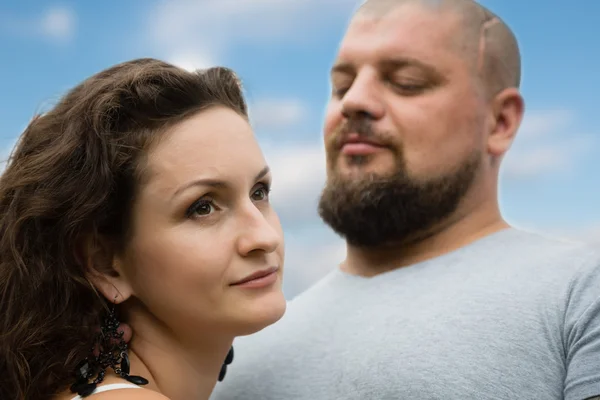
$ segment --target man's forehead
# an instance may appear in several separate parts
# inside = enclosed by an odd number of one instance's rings
[[[350,22],[347,33],[366,31],[378,29],[382,32],[391,34],[400,33],[408,34],[412,32],[416,33],[433,32],[447,33],[449,31],[459,31],[463,21],[459,14],[445,8],[435,8],[427,7],[418,3],[406,3],[393,8],[384,14],[360,13],[356,14]]]
[[[418,5],[407,4],[398,7],[385,15],[359,14],[353,18],[343,39],[338,54],[339,59],[354,58],[361,55],[366,57],[373,56],[405,56],[415,58],[437,58],[436,55],[451,52],[459,41],[460,27],[460,18],[453,13],[433,11]]]

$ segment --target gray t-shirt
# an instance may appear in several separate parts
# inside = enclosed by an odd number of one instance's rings
[[[437,258],[369,278],[352,276],[336,270],[289,303],[286,315],[277,323],[256,334],[235,340],[235,359],[222,383],[217,383],[212,400],[272,400],[461,399],[580,400],[600,394],[600,251],[586,245],[552,239],[514,229],[508,229],[486,237],[466,247]]]

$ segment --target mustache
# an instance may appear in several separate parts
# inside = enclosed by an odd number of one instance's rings
[[[348,134],[353,133],[366,137],[370,137],[374,136],[374,131],[372,122],[367,119],[363,118],[361,119],[347,119],[341,122],[338,126],[335,131],[335,136],[347,136]]]
[[[385,134],[376,131],[371,120],[364,118],[359,119],[347,119],[343,121],[337,126],[334,128],[333,133],[330,137],[329,144],[335,147],[340,147],[345,139],[351,134],[358,135],[360,138],[373,140],[384,144],[388,144],[389,140]]]

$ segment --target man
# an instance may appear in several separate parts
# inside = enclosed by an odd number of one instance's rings
[[[600,254],[582,245],[545,238],[509,227],[499,212],[497,187],[500,164],[513,141],[525,110],[520,92],[520,57],[516,39],[505,23],[485,8],[469,0],[367,0],[352,18],[331,73],[332,94],[324,126],[328,179],[318,207],[322,219],[347,241],[347,257],[341,265],[321,281],[290,302],[283,320],[255,335],[235,341],[236,356],[223,382],[218,384],[212,399],[300,400],[319,399],[551,399],[581,400],[600,395]]]

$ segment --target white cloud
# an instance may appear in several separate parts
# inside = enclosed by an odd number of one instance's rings
[[[567,110],[551,110],[549,111],[534,111],[526,115],[514,145],[507,155],[503,168],[503,177],[510,180],[520,180],[536,178],[545,174],[559,172],[572,172],[581,158],[589,150],[596,139],[592,136],[584,135],[573,132],[573,125],[574,117],[573,113]]]
[[[77,20],[75,12],[69,8],[65,7],[54,7],[48,9],[42,13],[32,17],[23,17],[19,15],[10,15],[8,14],[0,15],[0,31],[7,34],[22,37],[35,37],[45,39],[57,43],[66,42],[73,38],[76,30],[76,24]]]
[[[339,13],[346,9],[338,6],[357,4],[355,0],[221,0],[172,0],[160,2],[150,15],[150,24],[153,37],[157,42],[173,44],[194,42],[199,39],[205,41],[219,41],[235,39],[249,42],[257,40],[279,41],[288,39],[285,35],[298,39],[310,32],[297,29],[306,26],[306,22],[326,21],[331,13]],[[311,20],[302,17],[313,17]]]
[[[536,139],[556,132],[567,127],[574,119],[574,114],[572,111],[564,109],[556,109],[558,110],[537,111],[527,112],[518,133],[518,141],[527,141]]]
[[[593,140],[585,135],[571,139],[552,140],[548,143],[541,142],[527,147],[513,149],[507,157],[507,161],[503,172],[505,177],[509,179],[526,179],[535,178],[547,173],[564,172],[572,172],[576,166],[580,156],[590,149],[590,145]]]
[[[273,172],[274,181],[272,198],[273,204],[285,225],[298,226],[306,223],[310,224],[318,221],[317,204],[320,193],[325,182],[325,154],[321,145],[297,145],[273,146],[268,144],[263,144],[267,160]]]
[[[305,118],[309,117],[307,108],[303,102],[297,99],[288,98],[288,99],[283,98],[281,99],[263,99],[250,104],[249,109],[250,118],[253,124],[256,129],[280,129],[293,126],[299,123]]]
[[[48,10],[42,17],[40,21],[40,33],[45,36],[55,40],[61,41],[70,40],[73,36],[75,32],[76,18],[75,13],[70,9],[62,7],[57,7]]]
[[[318,39],[320,30],[328,26],[327,21],[333,15],[347,16],[348,5],[356,5],[358,0],[182,0],[162,0],[148,14],[146,38],[155,49],[169,53],[183,49],[201,49],[201,53],[212,59],[220,59],[230,48],[232,44],[254,44],[258,42],[278,42],[282,43],[297,42]]]
[[[600,221],[597,221],[596,224],[592,224],[587,228],[582,230],[576,234],[576,237],[589,242],[596,243],[600,244]]]
[[[216,65],[216,62],[212,59],[210,54],[202,54],[197,51],[180,51],[166,58],[166,61],[181,68],[191,71],[208,68]]]

